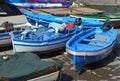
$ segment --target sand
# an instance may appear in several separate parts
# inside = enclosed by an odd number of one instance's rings
[[[26,17],[23,15],[17,15],[13,16],[1,16],[0,19],[0,24],[6,21],[13,23],[14,23],[27,22]]]

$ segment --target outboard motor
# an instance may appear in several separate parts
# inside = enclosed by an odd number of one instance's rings
[[[76,18],[75,25],[80,26],[82,23],[82,19],[80,18]]]
[[[103,31],[107,31],[111,29],[112,27],[112,23],[108,20],[107,19],[104,23],[104,24],[101,28]]]

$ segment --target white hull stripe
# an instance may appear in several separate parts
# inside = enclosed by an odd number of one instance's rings
[[[0,38],[0,40],[4,40],[12,38],[9,36],[8,37],[4,37]]]
[[[93,52],[76,52],[66,49],[66,52],[71,55],[76,56],[96,56],[104,54],[110,52],[108,51],[112,51],[114,44],[110,47],[105,49],[98,52],[99,51]]]

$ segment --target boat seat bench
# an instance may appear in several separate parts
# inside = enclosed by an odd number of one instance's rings
[[[80,50],[84,50],[82,51],[89,50],[93,50],[100,49],[102,47],[100,46],[91,45],[85,44],[77,44],[75,47],[75,49]]]
[[[94,42],[98,43],[107,44],[107,42],[99,40],[93,39],[95,40],[88,39],[84,39],[84,41]]]

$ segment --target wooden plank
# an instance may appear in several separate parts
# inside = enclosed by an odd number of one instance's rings
[[[56,8],[52,9],[54,8],[46,9],[37,9],[32,11],[42,12],[40,11],[54,15],[70,15],[71,13],[74,14],[80,14],[93,13],[104,13],[105,11],[94,9],[86,7],[75,7],[71,8]]]

